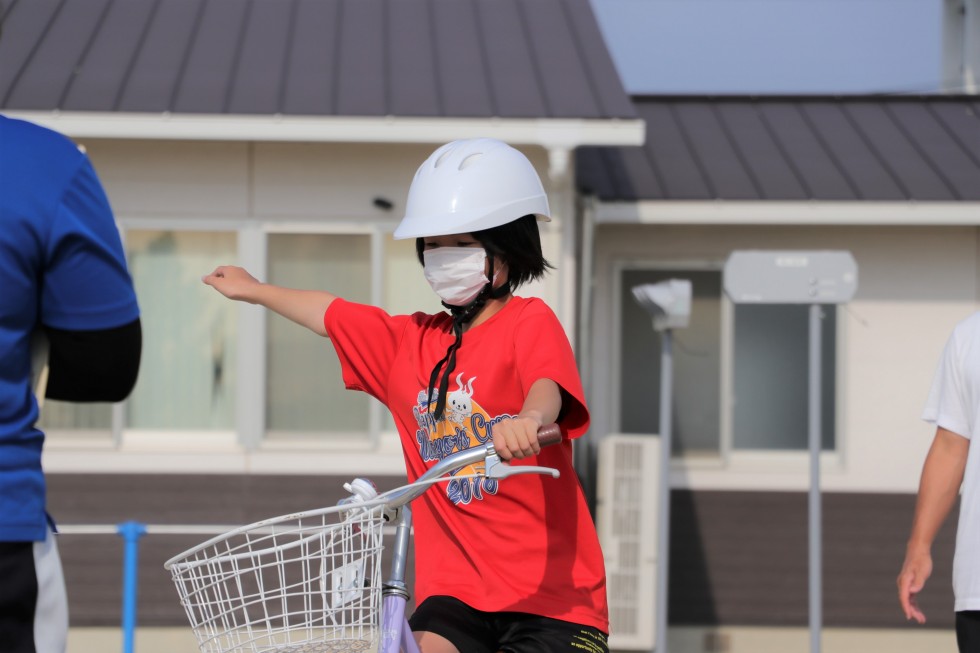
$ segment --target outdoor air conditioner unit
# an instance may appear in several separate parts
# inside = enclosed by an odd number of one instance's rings
[[[597,527],[606,567],[610,625],[609,650],[652,650],[655,644],[657,550],[658,488],[660,440],[659,436],[613,434],[600,440],[598,456],[597,491]]]

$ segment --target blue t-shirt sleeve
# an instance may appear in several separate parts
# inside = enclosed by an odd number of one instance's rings
[[[106,194],[88,158],[83,156],[80,166],[65,190],[47,235],[44,255],[46,268],[41,293],[41,322],[51,327],[68,330],[95,330],[117,327],[133,321],[140,315],[131,278],[128,271],[121,241]]]

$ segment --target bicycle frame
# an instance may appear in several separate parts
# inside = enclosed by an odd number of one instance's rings
[[[410,542],[412,525],[412,516],[410,502],[422,494],[439,479],[456,469],[484,461],[484,477],[500,479],[519,474],[547,474],[557,478],[560,472],[552,468],[532,466],[511,467],[499,459],[492,446],[488,444],[461,451],[442,459],[414,482],[405,488],[394,491],[388,495],[386,505],[398,517],[390,573],[383,585],[382,598],[381,640],[378,653],[420,653],[405,615],[405,610],[409,596],[405,580],[408,547]],[[552,425],[539,431],[539,442],[544,446],[562,441],[558,426]]]

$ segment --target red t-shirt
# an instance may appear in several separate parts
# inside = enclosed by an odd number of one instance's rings
[[[573,465],[570,439],[586,431],[589,417],[571,347],[557,317],[542,300],[515,297],[487,321],[465,332],[451,377],[445,420],[436,424],[427,410],[426,392],[431,371],[454,341],[449,314],[391,316],[375,307],[335,299],[326,312],[323,321],[340,359],[346,387],[364,391],[382,401],[391,411],[401,437],[409,480],[414,480],[444,456],[491,440],[492,425],[501,418],[518,415],[531,384],[542,378],[552,379],[564,390],[562,429],[567,439],[515,464],[543,465],[560,469],[560,479],[536,475],[516,476],[500,482],[484,479],[459,479],[435,486],[413,503],[417,601],[436,595],[452,596],[479,610],[525,612],[609,630],[604,565],[595,528]]]

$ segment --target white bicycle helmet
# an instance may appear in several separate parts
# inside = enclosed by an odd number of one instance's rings
[[[531,214],[544,221],[550,221],[550,212],[546,194],[534,167],[522,153],[500,140],[487,138],[454,141],[437,148],[419,168],[409,190],[405,215],[394,233],[394,239],[402,239],[468,233],[500,226]]]

